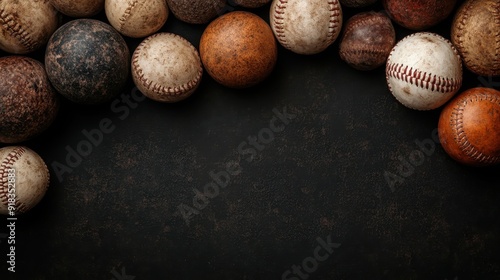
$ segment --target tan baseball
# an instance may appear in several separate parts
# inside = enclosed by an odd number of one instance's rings
[[[201,60],[197,49],[188,41],[184,38],[178,35],[170,33],[157,33],[145,39],[135,50],[132,59],[132,76],[135,84],[142,93],[151,99],[162,102],[178,102],[190,96],[198,87],[202,78],[203,70]]]
[[[282,46],[295,53],[307,55],[320,53],[330,46],[337,38],[341,30],[343,16],[341,6],[338,0],[274,0],[271,5],[270,16],[270,24],[275,35]]]
[[[44,196],[49,186],[50,177],[48,169],[42,158],[34,151],[26,147],[18,146],[8,146],[0,149],[0,176],[1,180],[0,191],[0,214],[5,215],[11,215],[11,213],[20,214],[25,212],[31,209],[39,203]]]
[[[13,54],[24,54],[32,52],[40,48],[45,45],[58,26],[60,21],[60,16],[56,9],[50,4],[49,0],[31,0],[27,1],[11,0],[0,0],[0,49]]]
[[[160,30],[167,20],[169,13],[169,9],[165,0],[105,0],[105,13],[110,24],[122,34],[129,37],[136,38],[140,38],[148,36]]]
[[[104,9],[104,0],[50,0],[51,4],[61,13],[71,17],[78,18],[91,17],[97,14]]]
[[[428,32],[419,32],[408,36],[399,41],[392,50],[387,61],[386,68],[386,76],[388,86],[391,92],[398,101],[409,108],[419,110],[430,110],[435,109],[443,105],[455,95],[462,85],[462,64],[461,59],[457,51],[450,41],[437,34]]]

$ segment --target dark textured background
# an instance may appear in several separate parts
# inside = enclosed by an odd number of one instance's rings
[[[176,104],[163,104],[148,100],[140,102],[124,120],[107,104],[95,107],[81,106],[64,101],[57,121],[46,133],[25,144],[39,153],[49,165],[66,162],[66,145],[75,148],[84,137],[81,131],[96,129],[103,118],[110,118],[116,128],[70,173],[64,174],[63,181],[58,181],[51,166],[52,183],[45,198],[35,209],[19,218],[17,230],[17,273],[0,279],[134,279],[114,276],[124,273],[138,279],[281,279],[283,273],[313,254],[320,238],[341,244],[307,279],[499,279],[499,168],[479,169],[464,167],[451,160],[439,145],[412,174],[392,190],[384,178],[385,171],[398,173],[399,157],[407,158],[417,148],[416,140],[431,139],[440,111],[420,112],[410,110],[397,103],[387,89],[383,67],[373,72],[361,72],[351,69],[338,58],[338,41],[323,53],[312,56],[300,56],[280,48],[278,63],[272,75],[262,85],[246,90],[233,90],[222,87],[205,75],[198,91],[186,101]],[[187,225],[177,211],[180,204],[192,205],[193,188],[201,189],[211,180],[208,172],[224,170],[226,162],[239,161],[242,171]],[[250,162],[237,152],[239,144],[268,126],[274,110],[285,109],[297,116]],[[194,26],[180,22],[171,16],[162,30],[182,35],[197,46],[204,26]],[[478,77],[466,71],[462,91],[482,83]],[[0,245],[1,275],[6,271],[7,248],[5,238]],[[450,19],[431,30],[449,38]],[[269,6],[254,11],[267,20]],[[397,27],[398,39],[412,32]],[[127,40],[132,52],[141,40]],[[362,10],[344,9],[346,18]],[[134,84],[130,82],[123,93],[129,96]],[[30,56],[43,60],[43,50]],[[488,86],[499,88],[499,84],[490,79]],[[364,10],[382,10],[381,4]],[[105,19],[103,12],[96,18]],[[0,227],[0,234],[8,230]]]

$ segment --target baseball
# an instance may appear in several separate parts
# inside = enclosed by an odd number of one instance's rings
[[[28,140],[42,132],[50,126],[55,119],[57,115],[59,107],[59,98],[49,81],[43,64],[31,58],[19,56],[0,57],[0,142],[7,143],[18,143]]]
[[[218,18],[208,25],[202,35],[200,43],[200,53],[203,64],[211,77],[219,83],[227,87],[234,88],[247,88],[255,85],[261,82],[269,76],[275,67],[277,60],[277,44],[271,29],[267,23],[260,17],[252,13],[240,11],[236,11],[224,15]]]
[[[371,5],[377,2],[379,0],[339,0],[341,4],[347,7],[355,8],[364,7]]]
[[[311,0],[307,1],[299,0],[273,0],[270,12],[270,21],[273,32],[281,45],[285,48],[298,54],[310,55],[320,53],[330,46],[337,38],[340,33],[342,25],[342,10],[338,0]]]
[[[418,110],[430,110],[435,109],[445,104],[460,88],[462,84],[462,66],[461,59],[453,45],[449,41],[437,34],[426,32],[420,32],[407,36],[397,43],[391,52],[387,61],[386,68],[386,75],[388,86],[391,92],[397,100],[407,107]]]
[[[408,29],[415,30],[424,30],[436,25],[448,17],[454,9],[457,0],[383,0],[383,4],[390,17],[398,24]]]
[[[167,0],[167,3],[173,15],[178,19],[184,22],[192,24],[206,24],[210,22],[210,21],[223,13],[226,6],[226,0],[209,0],[211,1],[203,0]]]
[[[144,0],[140,1],[132,0],[105,0],[105,11],[107,18],[112,26],[122,34],[129,37],[136,38],[140,38],[148,36],[160,30],[167,20],[168,19],[169,11],[167,4],[165,0]]]
[[[71,101],[82,104],[98,104],[108,102],[121,92],[128,78],[130,64],[130,55],[128,47],[124,39],[115,29],[101,21],[90,19],[78,19],[69,22],[58,29],[50,39],[46,49],[45,58],[45,65],[49,79],[58,92]]]
[[[496,0],[478,0],[472,1],[468,0],[458,10],[453,21],[451,32],[451,40],[457,48],[463,59],[465,65],[468,69],[476,74],[484,76],[500,76],[500,1]]]
[[[396,33],[391,21],[385,14],[374,12],[365,12],[356,15],[349,19],[345,25],[344,31],[340,43],[339,53],[342,60],[346,62],[352,67],[359,70],[366,71],[372,70],[385,64],[390,53],[396,42]]]
[[[233,0],[236,5],[241,6],[247,8],[256,8],[261,7],[269,3],[272,0]]]
[[[104,4],[105,0],[50,0],[50,2],[57,10],[63,14],[71,17],[78,18],[91,17],[97,14],[104,8]]]
[[[47,43],[50,37],[57,28],[60,22],[60,16],[54,7],[50,4],[48,0],[32,0],[28,1],[8,0],[2,0],[0,3],[0,49],[13,54],[26,54],[37,50]]]
[[[132,75],[134,82],[138,88],[143,94],[151,99],[162,102],[177,102],[186,99],[196,90],[200,83],[202,76],[203,70],[200,58],[197,49],[188,41],[184,38],[178,35],[170,33],[157,33],[145,39],[135,50],[132,59]]]
[[[24,213],[28,211],[38,204],[44,196],[49,186],[50,175],[47,167],[42,158],[36,152],[26,147],[16,146],[5,147],[0,149],[0,175],[2,178],[2,184],[0,187],[0,214],[12,216]]]
[[[488,88],[472,88],[460,94],[449,103],[445,107],[440,116],[438,129],[440,141],[445,151],[455,160],[465,165],[478,166],[488,166],[500,163],[500,92],[496,90]]]

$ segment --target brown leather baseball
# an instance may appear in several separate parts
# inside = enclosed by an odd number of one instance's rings
[[[467,68],[478,75],[489,76],[500,76],[500,1],[496,0],[468,0],[459,8],[453,21],[451,32],[451,40],[460,53]]]
[[[441,114],[438,128],[440,141],[444,149],[452,158],[461,163],[473,166],[485,166],[494,165],[500,163],[500,91],[488,88],[474,88],[466,91],[459,95],[448,104],[444,109]]]
[[[223,14],[225,10],[226,6],[226,0],[166,0],[169,8],[176,18],[184,22],[192,24],[204,24],[209,23],[213,19],[219,15]]]
[[[390,17],[398,24],[408,29],[415,30],[425,30],[436,25],[448,17],[452,12],[457,0],[382,0],[383,4]]]
[[[339,52],[341,59],[348,63],[353,68],[366,71],[374,69],[384,65],[390,53],[396,42],[396,34],[391,21],[385,14],[376,12],[364,12],[354,16],[347,21],[341,41]]]
[[[230,88],[243,88],[250,87],[259,83],[265,79],[273,70],[277,59],[277,44],[270,26],[262,19],[258,16],[249,12],[237,11],[223,15],[215,20],[207,27],[202,36],[200,42],[200,53],[202,61],[208,74],[219,83]]]
[[[339,0],[341,4],[347,7],[357,8],[360,7],[365,7],[373,4],[379,0]]]

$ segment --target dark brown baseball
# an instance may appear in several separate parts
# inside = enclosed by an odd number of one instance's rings
[[[34,59],[22,56],[7,56],[0,59],[0,142],[7,143],[19,143],[30,139],[47,129],[55,120],[59,107],[59,100],[57,94],[50,84],[44,68],[43,64]]]
[[[356,8],[369,6],[377,2],[379,0],[339,0],[341,4],[347,7]]]
[[[472,1],[468,0],[458,10],[453,21],[451,31],[451,39],[454,45],[456,46],[462,57],[465,65],[468,69],[476,74],[484,76],[500,76],[500,0],[476,0]]]
[[[200,45],[200,53],[202,61],[209,75],[222,85],[233,88],[243,88],[250,87],[259,83],[269,76],[274,68],[277,58],[277,44],[273,33],[269,25],[260,17],[252,13],[240,11],[236,11],[223,15],[212,22],[205,30],[201,38]]]
[[[95,15],[102,11],[104,7],[105,0],[49,0],[54,7],[61,13],[71,17],[78,18],[90,17]]]
[[[170,10],[176,18],[187,23],[194,24],[204,24],[208,23],[215,18],[220,15],[224,13],[226,8],[227,4],[226,0],[167,0],[167,3]]]
[[[438,129],[440,141],[445,151],[454,159],[462,164],[474,166],[486,166],[500,164],[500,91],[488,88],[474,88],[466,91],[454,98],[443,110],[440,117]]]
[[[270,0],[233,0],[236,5],[241,6],[247,8],[255,8],[262,7],[272,1]]]
[[[448,17],[452,12],[457,0],[383,0],[383,4],[390,17],[398,24],[410,30],[424,30],[436,25]]]
[[[45,55],[45,62],[48,76],[56,90],[69,100],[82,104],[98,104],[108,102],[121,92],[128,78],[130,63],[130,54],[126,43],[119,33],[109,25],[93,19],[79,19],[68,22],[56,31],[49,41]]]
[[[364,71],[369,71],[384,65],[390,53],[396,42],[396,33],[391,21],[385,14],[376,12],[364,12],[354,16],[347,21],[341,41],[339,51],[341,59],[348,63],[353,68]]]

